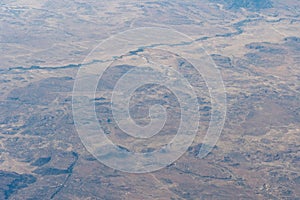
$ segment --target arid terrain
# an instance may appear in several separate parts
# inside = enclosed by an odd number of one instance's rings
[[[248,0],[144,1],[50,0],[14,1],[2,0],[0,4],[0,89],[0,199],[89,199],[110,200],[126,199],[130,200],[151,199],[169,200],[190,199],[282,199],[293,200],[300,199],[300,2],[296,0]],[[155,172],[138,174],[127,173],[112,169],[99,162],[86,148],[82,143],[75,127],[72,112],[72,91],[77,72],[88,55],[101,41],[117,33],[140,27],[167,27],[184,33],[205,50],[221,73],[226,91],[227,111],[226,120],[221,136],[211,152],[204,158],[197,157],[209,124],[211,112],[211,100],[203,77],[195,72],[193,66],[174,52],[154,51],[150,48],[132,52],[116,60],[104,74],[104,81],[99,81],[95,98],[90,99],[95,102],[98,120],[107,137],[126,151],[151,152],[162,146],[176,134],[180,117],[178,100],[168,88],[153,84],[146,85],[138,89],[132,99],[130,114],[140,125],[149,123],[148,109],[150,105],[160,104],[168,111],[168,120],[158,136],[144,143],[140,141],[135,141],[120,130],[113,119],[109,97],[117,80],[129,70],[142,63],[138,58],[155,59],[181,72],[191,85],[198,89],[197,97],[200,115],[199,128],[196,138],[185,154],[173,163]],[[94,58],[93,63],[85,64],[86,68],[100,61]]]

